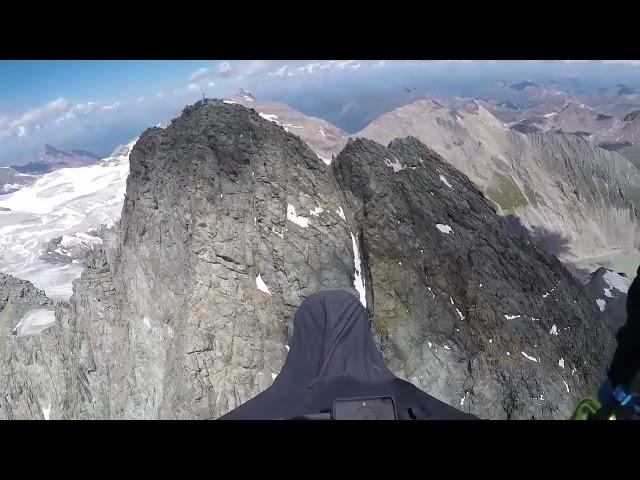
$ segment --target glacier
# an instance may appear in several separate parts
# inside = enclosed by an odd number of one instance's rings
[[[82,244],[91,249],[101,242],[94,233],[102,224],[110,228],[119,220],[126,191],[126,182],[129,172],[129,154],[136,142],[137,138],[126,145],[120,146],[108,157],[96,164],[84,167],[64,168],[45,174],[32,184],[12,193],[0,197],[0,271],[31,282],[54,300],[67,300],[72,295],[72,281],[79,277],[84,267],[83,262],[73,257],[68,248]],[[47,243],[58,237],[63,237],[55,251],[47,251]]]

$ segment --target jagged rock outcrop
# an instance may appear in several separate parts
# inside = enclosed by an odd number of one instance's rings
[[[90,389],[102,402],[94,416],[104,418],[215,418],[269,386],[286,358],[287,322],[306,295],[324,289],[353,290],[354,263],[349,225],[340,206],[344,200],[330,169],[298,138],[285,132],[283,128],[240,106],[207,100],[189,108],[166,129],[153,128],[145,132],[130,155],[130,173],[118,237],[106,238],[102,249],[94,256],[75,287],[69,310],[62,317],[85,329],[86,363],[96,366],[89,376]]]
[[[30,283],[4,274],[0,274],[0,419],[41,419],[50,417],[56,386],[56,379],[64,369],[63,360],[57,353],[57,337],[53,334],[38,336],[30,334],[38,331],[44,326],[32,325],[24,325],[25,321],[33,320],[34,316],[43,313],[52,319],[54,306],[52,301]]]
[[[598,322],[596,305],[588,300],[579,284],[559,262],[525,240],[514,236],[474,184],[466,177],[414,138],[395,140],[386,148],[370,140],[351,141],[337,158],[335,167],[361,230],[368,299],[373,315],[374,326],[393,371],[448,403],[488,418],[567,418],[579,398],[588,393],[602,374],[603,362],[611,354],[612,338]]]
[[[563,266],[533,243],[514,236],[473,183],[414,138],[393,141],[388,148],[368,140],[351,141],[329,167],[300,138],[242,106],[209,99],[189,107],[167,127],[147,129],[131,151],[126,196],[119,225],[102,233],[102,243],[87,257],[87,265],[69,302],[56,305],[56,323],[39,338],[54,344],[53,379],[47,390],[54,418],[216,418],[269,386],[285,361],[293,314],[305,297],[319,290],[340,289],[359,296],[372,315],[373,327],[393,371],[440,399],[485,418],[566,418],[577,400],[598,382],[613,343],[597,320],[597,308]]]

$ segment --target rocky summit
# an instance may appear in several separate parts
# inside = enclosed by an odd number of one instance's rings
[[[413,137],[395,140],[386,147],[369,140],[350,141],[330,166],[323,162],[301,139],[255,111],[233,103],[205,99],[188,108],[165,128],[152,128],[143,133],[130,154],[130,171],[120,223],[100,234],[103,242],[87,255],[87,265],[69,301],[57,304],[55,323],[32,341],[47,343],[48,367],[53,383],[43,383],[41,370],[22,369],[11,399],[24,407],[0,410],[8,418],[34,418],[36,414],[54,418],[215,419],[272,384],[286,359],[294,311],[311,292],[334,289],[352,292],[368,309],[377,340],[392,370],[443,401],[484,418],[567,418],[579,399],[593,389],[613,348],[613,337],[598,320],[598,306],[557,260],[536,244],[515,236],[471,180]],[[12,353],[0,367],[5,376],[29,363]],[[2,354],[20,348],[21,337],[3,334]]]

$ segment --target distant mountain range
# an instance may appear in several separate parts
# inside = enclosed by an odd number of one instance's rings
[[[14,165],[7,167],[0,167],[0,195],[11,193],[31,184],[42,175],[56,170],[62,168],[69,168],[85,166],[97,163],[101,160],[97,155],[87,151],[74,149],[66,151],[58,149],[46,143],[42,150],[32,159],[23,164]]]
[[[60,150],[46,143],[43,149],[36,158],[22,165],[13,165],[10,167],[20,173],[35,174],[40,174],[49,172],[59,168],[76,167],[89,165],[97,162],[101,159],[96,155],[90,152],[83,150],[72,150],[66,151]]]

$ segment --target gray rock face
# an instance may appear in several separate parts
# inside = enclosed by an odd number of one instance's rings
[[[50,332],[42,337],[17,335],[17,325],[29,312],[46,310],[52,311],[54,306],[52,301],[30,283],[4,274],[0,274],[0,419],[42,419],[46,417],[53,418],[51,408],[56,399],[55,394],[58,385],[56,379],[65,369],[56,347],[57,337]]]
[[[597,306],[586,298],[581,287],[564,267],[537,247],[511,235],[506,226],[471,181],[414,138],[393,141],[387,148],[366,139],[350,142],[336,160],[336,169],[361,229],[368,299],[383,350],[394,372],[446,402],[486,418],[568,418],[576,402],[593,388],[612,349],[611,337],[597,319]]]
[[[182,116],[165,129],[150,129],[140,138],[130,157],[130,172],[119,237],[106,238],[102,249],[94,256],[75,287],[69,311],[62,316],[86,329],[86,363],[95,363],[95,370],[89,375],[93,395],[105,400],[94,416],[104,418],[215,418],[268,387],[286,359],[287,323],[306,295],[325,289],[353,290],[354,265],[348,224],[337,214],[342,197],[331,171],[301,140],[239,105],[226,105],[219,101],[206,101],[187,108]]]
[[[338,289],[357,294],[369,309],[380,345],[393,371],[444,401],[485,418],[567,418],[578,399],[597,383],[612,348],[611,337],[597,320],[597,307],[559,262],[544,254],[541,248],[511,235],[506,225],[471,181],[414,138],[395,141],[387,148],[368,140],[352,141],[329,167],[297,137],[243,106],[208,100],[196,103],[164,129],[151,128],[142,135],[131,152],[126,197],[119,226],[102,234],[103,242],[88,256],[82,277],[75,281],[71,301],[56,305],[56,324],[30,341],[47,354],[36,362],[40,370],[20,371],[12,388],[23,407],[2,406],[5,417],[28,418],[46,400],[52,418],[216,418],[268,387],[285,361],[293,314],[305,297],[319,290]],[[12,354],[5,359],[11,372],[35,362]],[[43,384],[48,371],[51,384]]]

